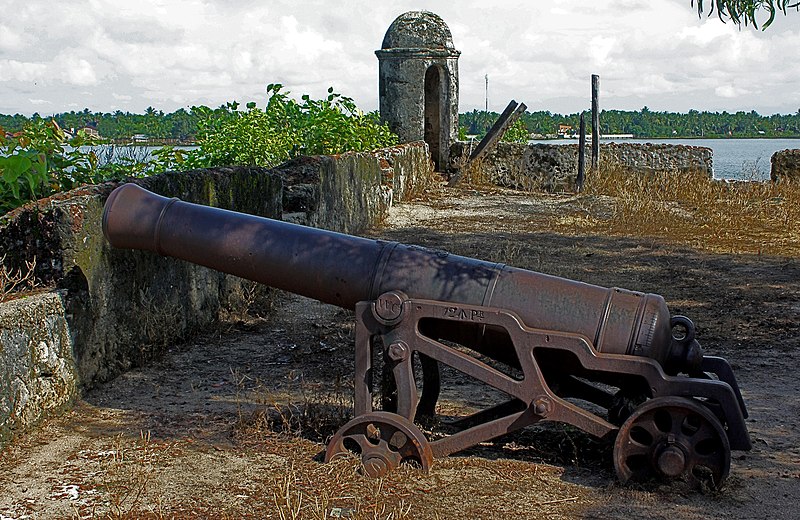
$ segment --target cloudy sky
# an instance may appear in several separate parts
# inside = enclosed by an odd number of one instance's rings
[[[590,74],[601,76],[601,107],[607,109],[649,109],[685,112],[691,109],[718,111],[755,110],[762,114],[795,113],[800,109],[800,12],[780,17],[766,32],[721,23],[716,17],[699,19],[689,0],[464,0],[427,0],[382,2],[365,0],[63,0],[0,0],[0,113],[50,114],[73,110],[142,112],[148,105],[166,111],[203,104],[215,107],[229,100],[265,102],[264,86],[280,82],[295,94],[323,95],[329,86],[353,98],[363,110],[377,109],[377,59],[374,54],[393,19],[407,10],[427,10],[440,14],[450,27],[460,58],[460,111],[484,108],[485,74],[489,76],[489,109],[500,112],[511,99],[525,102],[531,110],[571,113],[590,107]]]

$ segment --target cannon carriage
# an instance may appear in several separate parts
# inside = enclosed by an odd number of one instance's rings
[[[356,237],[164,198],[129,183],[116,189],[107,200],[103,218],[103,233],[114,247],[149,250],[195,263],[356,311],[354,418],[339,429],[327,445],[326,461],[348,451],[360,455],[366,475],[381,476],[406,460],[428,469],[434,460],[541,421],[563,422],[614,444],[615,471],[622,482],[658,477],[683,479],[717,488],[728,476],[731,450],[751,449],[744,421],[747,413],[731,367],[724,359],[703,354],[690,319],[671,315],[662,296],[593,285],[411,245]],[[452,422],[447,435],[431,439],[416,425],[421,418],[436,416],[443,365],[485,384],[506,397],[503,401]],[[374,364],[376,357],[383,361],[381,371]]]

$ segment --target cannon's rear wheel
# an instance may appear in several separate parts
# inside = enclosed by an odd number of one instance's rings
[[[427,473],[432,463],[433,457],[429,443],[422,432],[412,422],[397,414],[381,411],[364,414],[355,418],[340,428],[328,444],[325,457],[326,462],[342,454],[353,453],[360,456],[365,475],[374,478],[383,476],[403,463],[413,463]]]
[[[643,481],[653,477],[672,479],[684,479],[696,487],[706,486],[712,489],[718,489],[728,476],[730,465],[730,447],[726,433],[716,416],[696,400],[679,397],[662,397],[650,400],[635,410],[621,427],[614,444],[614,462],[617,475],[621,482]]]

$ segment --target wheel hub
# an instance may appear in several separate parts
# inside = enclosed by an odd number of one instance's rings
[[[371,478],[378,478],[387,474],[391,468],[391,465],[389,460],[382,456],[377,454],[372,454],[362,458],[363,470],[365,475]]]
[[[686,459],[682,450],[674,445],[663,449],[658,457],[657,462],[658,469],[665,475],[669,477],[676,477],[682,474],[686,468]]]

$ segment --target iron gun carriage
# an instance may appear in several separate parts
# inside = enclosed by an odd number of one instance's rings
[[[657,477],[680,478],[718,488],[729,474],[731,450],[748,450],[751,446],[744,419],[748,416],[733,371],[725,359],[703,354],[690,319],[671,315],[662,296],[589,284],[415,246],[357,237],[165,198],[128,183],[110,194],[103,216],[103,232],[113,247],[146,250],[185,260],[355,311],[356,328],[354,417],[330,439],[325,460],[349,451],[360,455],[366,475],[380,476],[404,461],[414,461],[427,471],[435,457],[442,457],[544,420],[569,424],[613,444],[615,470],[621,482]],[[424,416],[435,416],[441,389],[440,367],[444,365],[497,391],[502,401],[448,423],[448,433],[429,439],[414,422]]]

